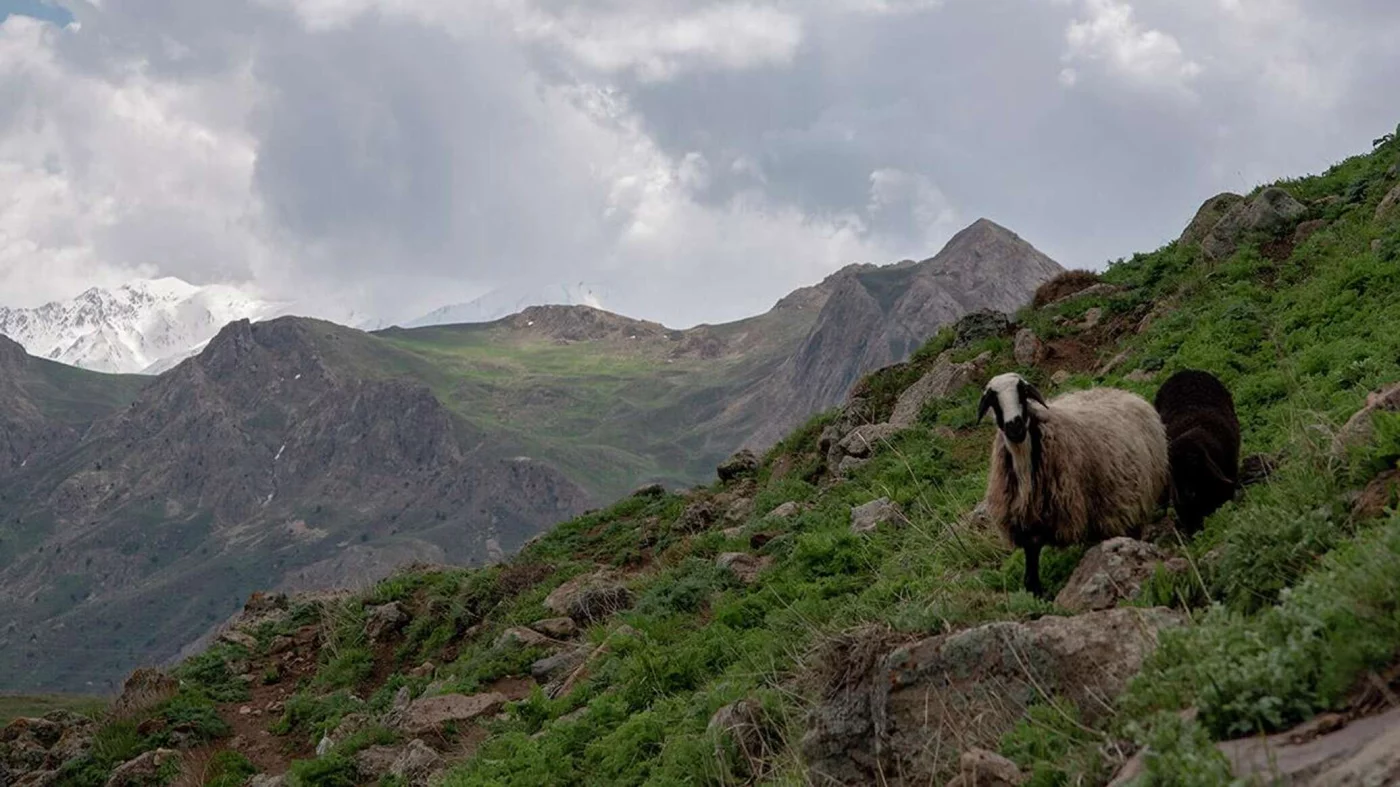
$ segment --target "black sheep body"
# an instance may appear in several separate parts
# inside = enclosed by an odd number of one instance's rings
[[[1238,486],[1240,439],[1240,427],[1230,393],[1216,376],[1203,371],[1185,370],[1172,375],[1158,390],[1154,403],[1166,429],[1171,480],[1170,496],[1181,530],[1193,534],[1202,528],[1204,519],[1233,498]]]

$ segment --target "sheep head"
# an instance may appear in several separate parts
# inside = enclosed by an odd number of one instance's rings
[[[997,425],[1007,441],[1013,444],[1019,444],[1025,441],[1029,433],[1034,414],[1029,405],[1031,401],[1047,406],[1040,392],[1017,373],[1004,373],[993,378],[986,386],[979,406],[978,417],[979,424],[989,409],[994,412]]]

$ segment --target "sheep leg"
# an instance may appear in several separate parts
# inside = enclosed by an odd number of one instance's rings
[[[1025,590],[1039,598],[1044,598],[1044,591],[1040,579],[1039,564],[1041,545],[1033,543],[1024,545],[1025,561]]]

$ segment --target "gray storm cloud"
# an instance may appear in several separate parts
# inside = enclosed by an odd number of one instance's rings
[[[465,4],[443,0],[104,0],[100,5],[65,1],[77,24],[68,26],[12,15],[0,31],[0,302],[25,305],[138,275],[177,275],[195,282],[227,281],[320,307],[406,319],[500,283],[540,287],[585,280],[607,282],[610,308],[676,325],[743,317],[844,264],[929,256],[960,226],[984,214],[1014,229],[1068,266],[1090,267],[1170,240],[1205,196],[1327,166],[1400,121],[1383,97],[1400,65],[1400,8],[1385,0],[1208,0],[1024,0],[1002,3],[867,0],[578,3],[512,0]]]

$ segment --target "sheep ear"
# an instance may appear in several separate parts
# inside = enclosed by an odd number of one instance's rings
[[[1043,406],[1048,407],[1046,402],[1042,395],[1035,386],[1029,383],[1022,381],[1020,384],[1022,393],[1025,398],[1037,402]]]
[[[997,396],[991,389],[985,390],[980,402],[976,421],[980,424],[986,414],[987,410],[991,408]]]

